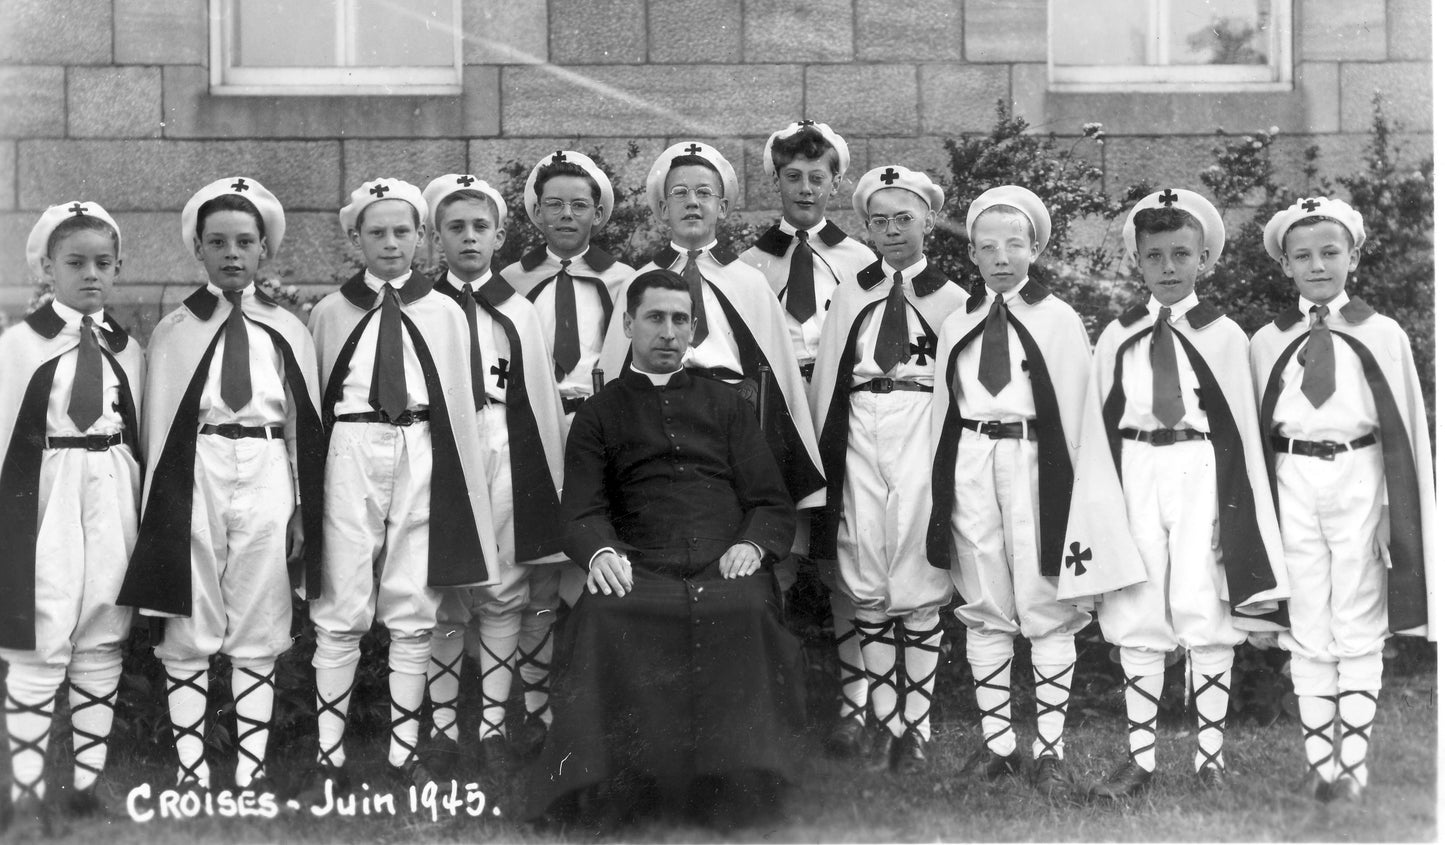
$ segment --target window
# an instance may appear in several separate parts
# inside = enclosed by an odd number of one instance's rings
[[[322,94],[417,95],[461,93],[460,0],[210,0],[212,91],[219,94],[311,95]]]
[[[1289,89],[1291,77],[1290,0],[1050,0],[1050,87],[1056,90],[1110,90]]]

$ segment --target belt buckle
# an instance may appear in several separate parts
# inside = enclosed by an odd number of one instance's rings
[[[106,452],[110,447],[110,436],[93,435],[85,437],[85,449],[89,452]]]
[[[872,379],[872,392],[876,393],[887,394],[892,392],[894,388],[894,379],[886,377]]]
[[[412,411],[409,409],[402,412],[398,417],[391,421],[393,425],[397,426],[406,427],[412,425],[415,420],[413,416]]]
[[[1317,444],[1315,456],[1327,461],[1334,461],[1338,453],[1344,450],[1341,444],[1331,441],[1322,441]]]
[[[1162,446],[1173,445],[1178,442],[1178,432],[1174,429],[1155,429],[1149,433],[1149,443],[1154,446]]]
[[[990,421],[981,422],[978,430],[979,434],[983,435],[996,440],[1002,438],[1002,428],[1003,424],[997,420],[988,420]]]

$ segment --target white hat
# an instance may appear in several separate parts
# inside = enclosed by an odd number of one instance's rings
[[[852,201],[855,212],[866,221],[869,198],[877,191],[888,188],[900,188],[914,193],[924,200],[932,211],[937,212],[941,210],[944,200],[944,191],[925,174],[900,165],[889,165],[871,169],[860,178],[853,194]]]
[[[111,216],[98,204],[90,201],[68,201],[47,208],[33,227],[27,240],[26,249],[27,264],[36,278],[41,278],[43,274],[41,259],[46,255],[49,238],[55,229],[65,220],[75,216],[86,215],[95,217],[107,223],[115,232],[118,252],[120,247],[121,239],[119,226]]]
[[[655,213],[664,196],[664,190],[667,176],[671,169],[672,160],[681,156],[693,155],[700,156],[711,164],[721,174],[723,197],[730,202],[737,202],[738,184],[736,174],[730,163],[712,146],[696,141],[683,141],[669,147],[656,159],[649,172],[646,182],[646,191],[649,204]]]
[[[777,173],[771,150],[775,142],[795,135],[807,128],[811,128],[817,131],[838,154],[838,177],[845,175],[850,163],[850,156],[847,142],[826,124],[809,120],[803,120],[790,124],[786,127],[771,134],[766,141],[763,150],[763,166],[766,174],[771,177]]]
[[[1195,218],[1202,227],[1204,234],[1204,246],[1208,253],[1208,257],[1201,267],[1201,272],[1208,272],[1221,256],[1226,240],[1226,233],[1223,219],[1215,207],[1204,197],[1196,192],[1180,188],[1165,188],[1160,191],[1150,193],[1137,202],[1125,218],[1122,235],[1126,256],[1131,261],[1137,260],[1137,241],[1134,222],[1135,215],[1142,210],[1154,208],[1176,208]]]
[[[260,183],[249,177],[227,177],[211,183],[200,189],[188,200],[182,211],[181,234],[184,247],[188,252],[192,249],[196,232],[197,215],[201,206],[211,200],[224,195],[233,194],[244,198],[254,206],[264,222],[265,236],[271,258],[278,253],[285,235],[286,223],[282,206],[275,196]]]
[[[1030,190],[1016,185],[1006,185],[992,188],[979,195],[969,206],[966,217],[966,228],[971,241],[973,225],[980,214],[990,208],[1002,205],[1018,210],[1028,218],[1034,230],[1034,236],[1041,252],[1046,249],[1051,238],[1051,217],[1042,200]]]
[[[524,185],[524,206],[531,221],[536,227],[541,228],[538,210],[540,205],[535,193],[535,184],[540,170],[547,165],[558,163],[570,163],[580,166],[593,180],[599,188],[600,199],[599,204],[601,215],[597,224],[599,228],[607,223],[610,218],[614,205],[614,191],[609,179],[590,157],[572,150],[558,150],[540,160],[532,169]]]
[[[365,208],[374,203],[386,199],[398,199],[411,204],[418,214],[418,219],[424,222],[429,219],[427,204],[418,188],[411,184],[402,180],[383,178],[366,182],[351,193],[350,200],[340,211],[340,220],[343,230],[348,233],[356,227],[356,222]]]
[[[424,218],[429,227],[435,232],[436,226],[435,216],[445,198],[455,193],[468,190],[480,192],[491,200],[497,211],[497,229],[505,229],[507,214],[507,206],[501,194],[485,181],[470,174],[445,174],[433,179],[421,193],[426,210]]]
[[[1268,254],[1277,261],[1283,256],[1283,243],[1285,235],[1294,224],[1311,217],[1324,217],[1340,223],[1351,235],[1354,247],[1359,247],[1364,243],[1366,236],[1362,215],[1345,202],[1337,198],[1313,197],[1298,199],[1293,205],[1276,213],[1263,229],[1263,241]]]

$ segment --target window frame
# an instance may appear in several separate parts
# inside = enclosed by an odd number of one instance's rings
[[[1060,92],[1178,92],[1211,91],[1266,92],[1293,90],[1294,84],[1294,3],[1290,0],[1271,0],[1271,13],[1276,23],[1272,29],[1270,41],[1270,61],[1256,65],[1227,65],[1205,64],[1183,65],[1056,65],[1054,57],[1055,9],[1060,4],[1079,0],[1049,0],[1047,22],[1048,89]],[[1168,25],[1164,16],[1152,16],[1151,26],[1156,32]],[[1163,3],[1177,0],[1154,0],[1150,9],[1158,10]],[[1154,43],[1168,48],[1167,40],[1155,38]]]
[[[454,24],[452,36],[453,60],[451,65],[414,66],[348,66],[236,67],[231,62],[231,46],[237,18],[231,13],[237,0],[209,0],[210,89],[212,94],[240,96],[408,96],[461,95],[463,88],[463,53],[462,0],[450,0]],[[347,10],[353,8],[354,0],[338,0],[342,10],[337,29],[337,56],[344,56],[353,48],[346,36]]]

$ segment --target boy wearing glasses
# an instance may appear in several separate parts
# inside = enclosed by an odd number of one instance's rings
[[[614,206],[614,191],[608,178],[590,157],[574,150],[558,150],[543,157],[532,169],[524,186],[527,216],[542,234],[545,242],[503,270],[500,276],[535,306],[543,337],[547,340],[564,413],[564,431],[582,402],[592,394],[592,369],[597,366],[614,304],[634,270],[590,240],[608,222]],[[526,757],[539,751],[551,721],[549,678],[553,646],[552,625],[562,595],[571,603],[581,592],[582,578],[565,561],[529,566],[530,593],[516,650],[518,674],[523,688],[525,715],[514,741]]]
[[[953,591],[947,573],[929,565],[925,555],[930,473],[929,419],[937,332],[946,317],[965,303],[965,292],[929,262],[922,249],[944,200],[943,191],[925,175],[895,164],[864,173],[853,195],[854,209],[865,221],[882,258],[860,271],[855,284],[839,287],[821,338],[810,395],[828,483],[827,500],[814,541],[814,557],[838,560],[840,585],[856,610],[855,625],[874,715],[882,727],[871,740],[872,763],[901,772],[918,772],[926,761],[932,691],[943,634],[938,612]]]
[[[759,402],[759,368],[765,364],[772,370],[761,428],[798,508],[822,505],[824,482],[806,396],[806,387],[794,359],[784,311],[762,274],[717,244],[717,228],[739,188],[733,167],[715,148],[697,141],[683,141],[666,149],[653,164],[646,183],[647,197],[656,215],[670,228],[671,240],[639,273],[659,268],[677,271],[689,284],[696,310],[696,327],[681,364],[696,375],[733,385],[755,409]],[[615,309],[601,355],[601,365],[610,380],[630,366],[631,345],[621,329],[622,309]]]

